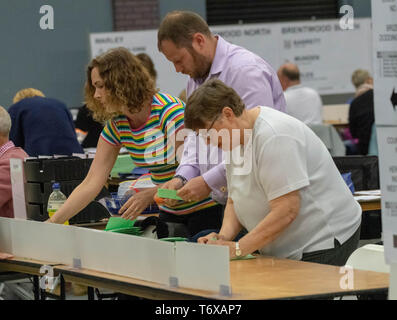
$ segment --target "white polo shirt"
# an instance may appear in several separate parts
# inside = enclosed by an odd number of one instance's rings
[[[300,120],[306,124],[323,124],[323,106],[321,98],[319,94],[313,89],[300,84],[289,87],[284,93],[285,98],[286,102],[286,113]]]
[[[242,152],[244,161],[248,161],[252,154],[252,168],[246,174],[241,174],[242,166],[248,167],[246,162],[238,165],[231,160],[226,166],[229,197],[233,199],[235,212],[240,223],[249,231],[256,227],[266,216],[270,212],[269,201],[296,190],[300,191],[301,207],[295,220],[271,243],[260,249],[261,254],[300,260],[303,253],[326,249],[334,248],[334,237],[342,244],[351,237],[361,224],[361,207],[354,199],[325,146],[319,138],[302,122],[288,115],[267,107],[262,107],[252,131],[252,145]]]

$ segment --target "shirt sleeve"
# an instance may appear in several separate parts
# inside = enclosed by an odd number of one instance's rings
[[[175,98],[175,102],[171,103],[164,107],[160,116],[160,127],[167,138],[177,133],[180,129],[184,128],[184,103],[180,100]]]
[[[258,149],[258,156],[254,157],[258,164],[258,177],[261,185],[269,201],[270,201],[286,194],[300,189],[309,185],[309,180],[307,168],[306,154],[303,142],[288,136],[275,136]]]
[[[263,106],[267,106],[285,112],[285,101],[281,86],[276,98],[271,86],[274,86],[271,74],[260,68],[254,65],[246,65],[230,71],[228,85],[236,91],[245,103],[247,109],[250,109],[260,105]],[[280,102],[276,106],[275,102]]]
[[[202,175],[205,181],[208,185],[213,191],[220,191],[223,193],[225,193],[227,189],[226,173],[225,164],[226,163],[222,162],[209,170]]]
[[[110,144],[114,146],[118,146],[121,145],[120,135],[117,127],[114,120],[109,120],[104,127],[100,136],[103,140]]]
[[[198,138],[193,131],[186,137],[184,144],[184,148],[180,163],[176,171],[176,175],[180,175],[189,180],[200,175],[200,169],[198,161],[197,151]]]

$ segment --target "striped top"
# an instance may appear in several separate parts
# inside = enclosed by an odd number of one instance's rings
[[[174,176],[178,163],[176,159],[176,151],[173,143],[168,143],[169,138],[184,127],[184,104],[180,99],[165,93],[158,92],[153,96],[151,112],[146,123],[141,128],[132,129],[127,117],[123,115],[118,116],[108,121],[101,134],[101,138],[108,143],[115,146],[124,146],[129,153],[135,165],[139,167],[148,169],[151,174],[151,179],[154,184],[161,184],[167,182]],[[209,198],[197,203],[195,202],[181,205],[173,209],[161,206],[162,210],[172,213],[176,212],[180,213],[188,213],[206,208],[217,204]]]

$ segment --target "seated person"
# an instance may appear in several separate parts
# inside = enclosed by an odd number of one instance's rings
[[[361,207],[354,199],[324,144],[309,128],[300,121],[271,108],[259,106],[246,111],[244,104],[235,91],[216,78],[205,83],[189,97],[185,110],[185,126],[206,137],[207,143],[211,143],[231,152],[231,160],[226,163],[226,174],[229,193],[222,226],[219,232],[199,238],[198,242],[202,243],[228,246],[230,250],[230,257],[243,256],[259,250],[263,255],[335,265],[344,265],[350,255],[357,247],[360,235]],[[232,241],[244,226],[249,232],[237,242]],[[222,133],[236,137],[227,143],[217,134]],[[232,154],[240,155],[237,160]]]
[[[72,116],[65,104],[55,99],[45,97],[41,91],[29,88],[20,91],[14,96],[13,104],[8,111],[12,120],[12,125],[10,133],[10,138],[16,146],[23,148],[30,156],[34,156],[45,155],[50,156],[55,154],[62,155],[70,155],[73,153],[84,153],[83,149],[77,139]]]
[[[75,122],[76,133],[79,140],[83,148],[96,148],[98,140],[105,124],[98,122],[93,119],[92,114],[85,104],[84,106],[80,107]]]
[[[286,63],[281,66],[277,72],[281,85],[283,89],[286,102],[286,113],[300,120],[306,124],[322,124],[323,122],[322,114],[323,104],[320,95],[313,89],[302,85],[300,79],[300,72],[297,65],[290,63]]]
[[[352,102],[350,106],[349,113],[349,126],[350,132],[353,137],[358,139],[357,150],[358,148],[358,154],[363,155],[367,155],[372,131],[372,127],[375,121],[374,114],[374,98],[373,89],[369,89],[364,93],[355,98]]]
[[[15,146],[12,141],[9,141],[9,134],[11,126],[11,119],[8,113],[4,108],[0,106],[0,216],[5,217],[12,218],[14,217],[12,196],[12,191],[10,171],[10,158],[16,158],[23,159],[29,156],[20,148]]]

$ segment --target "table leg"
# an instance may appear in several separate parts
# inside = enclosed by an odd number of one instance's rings
[[[40,300],[40,289],[39,280],[39,276],[35,275],[33,277],[34,298],[36,300]]]
[[[95,300],[94,288],[92,287],[87,287],[87,290],[88,300]]]

